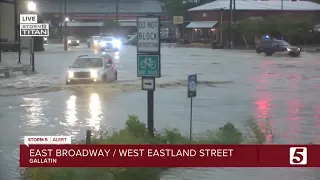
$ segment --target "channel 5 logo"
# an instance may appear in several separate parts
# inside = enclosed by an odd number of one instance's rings
[[[307,163],[307,147],[291,147],[290,150],[290,159],[289,163],[292,165],[306,165]]]

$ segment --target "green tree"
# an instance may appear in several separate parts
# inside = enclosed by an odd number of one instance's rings
[[[261,20],[253,20],[247,19],[238,21],[237,23],[233,25],[234,31],[247,36],[251,36],[253,35],[258,37],[262,35],[268,34],[275,37],[279,37],[282,36],[289,41],[295,38],[303,39],[305,40],[313,38],[314,34],[313,30],[317,22],[316,18],[312,16],[294,17],[287,15],[283,16],[270,16]],[[222,25],[223,30],[227,30],[228,24]]]

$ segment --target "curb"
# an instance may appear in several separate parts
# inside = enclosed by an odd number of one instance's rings
[[[318,49],[306,49],[303,51],[308,52],[315,52],[313,53],[319,52],[320,54],[320,48]]]

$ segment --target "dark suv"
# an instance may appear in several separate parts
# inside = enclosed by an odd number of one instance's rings
[[[260,40],[256,47],[256,51],[257,53],[261,53],[264,52],[267,56],[271,56],[273,53],[278,52],[288,52],[289,55],[295,57],[299,56],[301,51],[300,48],[293,46],[290,45],[290,44],[283,40],[267,39],[262,39],[264,40]]]

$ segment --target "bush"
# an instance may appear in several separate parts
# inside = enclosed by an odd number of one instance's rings
[[[167,169],[165,168],[27,168],[21,171],[21,179],[24,180],[101,180],[159,180],[161,173]],[[189,138],[183,135],[176,129],[165,128],[162,133],[156,132],[154,137],[148,136],[148,132],[145,124],[140,121],[137,116],[129,115],[125,128],[117,132],[110,133],[106,132],[102,132],[99,136],[92,137],[92,144],[185,144],[190,143]],[[264,143],[266,139],[264,133],[260,131],[258,126],[253,119],[246,126],[250,138],[242,133],[232,123],[227,123],[222,127],[214,131],[210,130],[206,131],[205,135],[199,138],[194,139],[192,143],[197,144],[241,144],[249,142],[250,143]]]

